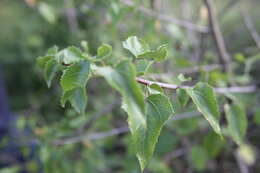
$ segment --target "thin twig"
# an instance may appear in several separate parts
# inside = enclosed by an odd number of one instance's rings
[[[257,89],[258,88],[254,85],[252,85],[250,86],[233,87],[223,88],[214,88],[215,92],[221,94],[229,92],[232,93],[251,93],[256,91]],[[170,89],[176,89],[181,88],[186,89],[191,88],[190,86],[180,85],[171,84],[159,82],[156,82],[140,78],[141,77],[137,77],[136,79],[138,83],[144,84],[150,86],[148,85],[156,84],[163,88]]]
[[[129,128],[125,126],[123,127],[113,129],[110,131],[95,133],[87,135],[82,135],[73,137],[69,137],[61,139],[57,139],[53,141],[52,140],[52,144],[57,146],[61,145],[70,144],[81,142],[87,140],[96,140],[105,138],[116,135],[129,132]],[[197,117],[201,115],[198,111],[194,111],[190,112],[187,112],[174,115],[173,118],[172,118],[167,121],[175,121]]]
[[[240,9],[240,13],[243,18],[245,25],[247,28],[247,29],[255,42],[258,48],[259,50],[260,48],[260,36],[259,36],[254,24],[248,12],[245,8],[244,6],[243,8],[241,4]]]
[[[175,70],[175,72],[171,72],[158,74],[155,73],[149,74],[147,76],[154,79],[162,79],[162,77],[166,77],[171,78],[171,77],[176,75],[176,73],[180,73],[187,74],[197,73],[201,71],[209,72],[217,69],[221,69],[222,67],[221,65],[217,64],[212,64],[214,65],[210,65],[200,66],[190,67],[178,69]]]
[[[238,153],[234,153],[235,159],[236,157],[237,162],[240,172],[241,173],[249,173],[249,171],[248,167],[241,158]]]
[[[68,23],[70,31],[73,33],[75,33],[79,30],[77,19],[77,13],[74,7],[73,6],[72,2],[69,0],[64,0],[65,6],[65,14],[67,18]]]
[[[181,156],[185,154],[186,152],[187,154],[187,150],[183,149],[185,148],[182,148],[175,150],[167,154],[163,157],[164,162],[168,163],[173,159]]]
[[[61,139],[57,139],[52,142],[52,144],[57,146],[61,145],[70,144],[76,143],[88,140],[96,140],[105,138],[116,135],[128,132],[129,130],[129,128],[127,127],[119,127],[121,128],[116,128],[111,130],[111,131],[95,133],[88,135],[84,135],[73,137]]]
[[[159,20],[176,24],[186,28],[192,30],[203,33],[208,33],[209,31],[208,27],[203,26],[199,26],[190,22],[183,20],[177,19],[167,15],[157,14],[159,13],[155,12],[154,11],[144,7],[140,6],[139,6],[135,8],[144,14],[148,16],[153,17]],[[131,0],[121,0],[122,3],[128,6],[134,6],[134,2]]]
[[[94,121],[101,117],[102,116],[103,116],[112,111],[116,106],[120,104],[120,99],[116,99],[114,102],[108,105],[103,109],[92,116],[93,117],[82,126],[79,128],[78,133],[79,134],[83,134],[81,133],[85,132],[92,127]]]
[[[213,37],[216,44],[217,50],[219,57],[220,63],[223,65],[225,73],[226,72],[230,72],[231,70],[230,68],[231,58],[227,51],[226,46],[224,41],[223,36],[220,30],[220,28],[216,17],[215,12],[213,5],[213,0],[204,0],[208,11],[208,17],[210,28],[212,32]]]

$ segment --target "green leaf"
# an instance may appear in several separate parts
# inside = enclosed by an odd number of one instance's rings
[[[190,95],[188,95],[186,90],[182,88],[178,88],[177,91],[177,96],[178,100],[181,105],[181,106],[185,107],[188,102],[190,97],[188,96]]]
[[[170,101],[165,95],[161,94],[151,94],[147,99],[146,121],[147,125],[145,136],[141,136],[138,138],[144,138],[144,142],[143,147],[138,148],[137,151],[137,155],[141,165],[141,169],[143,170],[152,156],[155,148],[155,144],[156,144],[162,128],[171,115],[173,115],[173,109]]]
[[[75,64],[71,65],[65,70],[64,70],[60,83],[64,92],[80,87],[83,88],[86,86],[87,81],[89,77],[90,69],[90,65],[89,61],[85,60]]]
[[[193,80],[191,78],[191,77],[186,78],[183,74],[179,74],[178,77],[178,78],[181,82],[185,82]]]
[[[155,60],[156,61],[161,61],[165,59],[167,55],[167,45],[165,44],[157,48],[157,50],[152,51],[148,51],[142,54],[138,55],[138,58],[151,59]]]
[[[55,57],[48,55],[46,56],[38,57],[37,60],[37,64],[40,68],[44,69],[46,64],[47,64],[47,62],[53,58]]]
[[[106,44],[102,44],[98,49],[97,51],[97,55],[96,58],[99,59],[104,59],[108,57],[112,54],[112,47],[110,45]]]
[[[219,155],[219,154],[222,150],[225,145],[225,140],[221,139],[219,135],[218,135],[212,131],[211,131],[207,134],[208,135],[204,137],[203,142],[203,148],[207,151],[207,155],[211,158],[214,158]]]
[[[144,52],[150,51],[150,49],[148,45],[142,40],[135,36],[130,36],[132,37],[127,38],[127,40],[123,41],[123,47],[131,52],[136,58],[140,55],[146,53]]]
[[[191,150],[191,159],[192,163],[194,166],[196,170],[201,171],[205,169],[207,163],[208,157],[206,152],[203,147],[197,146],[193,146]]]
[[[86,59],[82,54],[81,50],[73,46],[72,46],[70,47],[69,47],[65,49],[64,49],[57,53],[55,57],[58,63],[68,65],[70,65]]]
[[[85,52],[85,53],[89,53],[89,47],[88,42],[83,40],[82,42],[81,40],[81,45]]]
[[[254,122],[258,125],[260,125],[260,108],[259,107],[255,109],[254,112]]]
[[[55,74],[56,74],[58,70],[58,66],[59,66],[55,60],[56,59],[50,59],[46,64],[44,70],[44,77],[46,81],[48,87],[49,87],[51,86],[51,82],[55,76]]]
[[[137,74],[138,76],[143,75],[146,73],[152,64],[154,62],[150,61],[143,59],[142,59],[138,61],[136,66],[137,70]]]
[[[40,2],[38,6],[38,8],[40,13],[44,18],[44,19],[50,23],[55,23],[57,17],[56,16],[55,9],[53,9],[53,7],[44,2]]]
[[[58,47],[56,46],[54,46],[50,48],[47,50],[47,52],[46,56],[44,56],[37,58],[37,65],[41,68],[43,69],[48,61],[52,59],[54,59],[54,57],[57,53],[58,51]]]
[[[75,89],[64,92],[61,99],[61,103],[62,107],[64,107],[66,102],[69,101],[73,108],[79,113],[84,113],[87,104],[87,100],[86,89],[84,88],[75,88]]]
[[[152,84],[148,86],[148,90],[150,94],[159,94],[163,93],[163,89],[158,85],[154,83],[155,84]]]
[[[247,124],[247,120],[246,113],[243,107],[242,106],[234,105],[236,104],[230,105],[226,104],[224,107],[225,109],[225,113],[228,123],[228,129],[231,136],[235,142],[239,145],[241,145],[244,141],[245,136],[246,134]]]
[[[55,56],[58,52],[58,47],[56,45],[52,47],[47,50],[47,55],[50,55]]]
[[[150,95],[147,99],[147,103],[145,108],[144,96],[135,79],[136,75],[136,70],[133,65],[129,60],[126,60],[117,65],[115,69],[108,67],[95,67],[95,73],[104,77],[113,88],[120,92],[123,97],[123,109],[127,112],[128,116],[128,122],[130,130],[132,135],[133,147],[138,157],[142,171],[150,159],[154,151],[154,148],[161,130],[166,121],[173,112],[171,103],[167,97],[161,94],[156,94]]]
[[[216,97],[214,91],[212,87],[205,83],[199,82],[200,83],[196,84],[194,88],[189,88],[187,89],[187,93],[189,94],[197,108],[199,112],[201,112],[206,120],[208,121],[214,130],[214,131],[220,135],[221,135],[221,131],[219,123],[220,114],[219,113]]]

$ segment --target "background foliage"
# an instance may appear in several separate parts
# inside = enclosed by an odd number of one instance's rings
[[[127,127],[126,114],[120,107],[121,97],[101,78],[94,78],[89,80],[87,89],[88,99],[86,114],[78,114],[68,105],[64,110],[60,105],[59,99],[62,94],[58,78],[54,80],[50,90],[46,85],[40,68],[36,66],[36,57],[45,54],[47,49],[55,45],[62,49],[72,45],[79,47],[82,40],[87,40],[90,54],[96,55],[98,47],[104,43],[110,44],[113,48],[113,55],[105,63],[112,64],[132,55],[122,47],[122,42],[132,35],[136,35],[146,41],[153,49],[162,44],[168,44],[167,61],[154,63],[145,77],[152,80],[176,84],[193,85],[199,81],[207,82],[214,87],[227,87],[259,84],[259,75],[258,63],[260,47],[247,22],[253,24],[254,31],[260,33],[260,25],[258,20],[260,16],[258,8],[260,4],[258,0],[242,1],[227,0],[223,1],[214,1],[214,6],[219,25],[223,35],[228,55],[231,57],[230,67],[231,73],[223,71],[224,65],[219,59],[219,53],[212,33],[202,33],[188,27],[183,27],[183,21],[188,21],[196,25],[210,27],[208,24],[209,18],[204,1],[178,0],[145,0],[141,1],[113,0],[59,0],[55,1],[47,0],[36,0],[14,1],[2,0],[0,4],[0,17],[1,25],[0,32],[1,72],[4,76],[6,86],[9,96],[10,107],[16,119],[10,128],[17,128],[15,134],[1,138],[0,145],[1,156],[4,156],[2,151],[6,148],[6,141],[15,141],[27,159],[21,162],[12,161],[0,169],[1,172],[18,172],[22,170],[29,172],[92,172],[141,172],[133,149]],[[220,138],[210,127],[208,122],[196,110],[195,105],[186,99],[185,93],[180,90],[165,90],[166,94],[171,96],[176,115],[166,125],[162,130],[154,155],[145,172],[241,172],[245,171],[258,172],[260,168],[258,162],[260,112],[259,107],[259,95],[257,90],[248,94],[238,93],[234,94],[230,93],[217,96],[220,109],[220,122],[224,138]],[[6,162],[6,157],[0,157],[0,162]],[[186,81],[184,77],[193,78]]]

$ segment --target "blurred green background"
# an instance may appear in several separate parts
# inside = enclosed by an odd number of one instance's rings
[[[227,50],[232,59],[233,78],[222,72],[222,67],[219,63],[215,42],[210,32],[204,33],[179,25],[185,21],[208,28],[208,15],[203,1],[183,0],[34,0],[0,0],[0,73],[4,79],[11,113],[15,118],[9,128],[15,128],[16,131],[3,134],[0,140],[0,173],[33,172],[60,173],[112,173],[120,172],[135,173],[140,172],[137,160],[131,148],[130,135],[121,127],[127,127],[126,115],[120,108],[119,96],[101,79],[93,79],[89,82],[88,93],[88,103],[86,115],[77,115],[69,106],[65,109],[61,108],[59,100],[61,93],[58,82],[49,90],[45,84],[40,70],[36,65],[36,58],[44,54],[49,47],[56,45],[62,49],[70,45],[80,46],[80,41],[87,40],[91,54],[95,54],[97,47],[103,43],[110,43],[113,47],[114,53],[112,58],[126,56],[127,52],[122,47],[121,42],[131,35],[136,35],[152,45],[156,46],[163,43],[167,43],[169,48],[168,60],[164,63],[156,63],[153,67],[150,78],[157,80],[159,74],[160,80],[171,83],[176,83],[176,76],[181,73],[192,77],[194,81],[206,81],[215,86],[225,86],[232,80],[238,85],[259,84],[259,64],[256,60],[259,59],[260,41],[260,21],[260,0],[230,0],[214,1],[214,6],[219,24],[225,41]],[[154,156],[146,171],[148,173],[161,173],[224,172],[228,173],[235,172],[248,173],[242,171],[259,172],[260,122],[259,96],[257,92],[252,94],[240,94],[233,96],[246,106],[248,117],[247,143],[242,146],[238,147],[228,139],[221,139],[212,132],[206,121],[199,116],[169,122],[163,130]],[[23,161],[16,159],[8,161],[4,155],[16,157],[16,150],[6,151],[6,147],[10,141],[16,144]],[[107,135],[112,129],[123,130],[119,134],[105,137],[100,139],[76,138],[88,134],[94,136],[98,134]],[[187,109],[178,109],[178,114],[188,114],[194,112],[194,107],[188,105]],[[244,73],[245,67],[249,67],[249,73]],[[223,117],[223,126],[227,123]],[[69,139],[67,143],[60,139]],[[219,97],[219,104],[223,100]],[[236,157],[239,153],[241,157]],[[173,22],[177,20],[182,22]]]

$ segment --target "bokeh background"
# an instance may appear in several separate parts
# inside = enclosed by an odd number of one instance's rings
[[[136,158],[131,148],[130,135],[127,131],[126,115],[120,108],[120,96],[101,79],[91,79],[87,87],[89,100],[85,116],[79,115],[69,107],[62,109],[59,100],[61,92],[57,79],[51,89],[47,88],[39,68],[36,64],[36,58],[44,54],[48,48],[54,45],[63,48],[71,45],[80,46],[80,41],[87,40],[91,54],[95,54],[97,47],[103,43],[110,43],[114,48],[113,58],[128,55],[122,47],[121,42],[131,35],[136,35],[155,47],[163,43],[167,43],[169,48],[168,60],[164,63],[156,63],[151,71],[151,79],[172,83],[176,83],[176,76],[181,73],[193,78],[193,81],[206,81],[215,86],[226,86],[230,83],[237,85],[258,85],[260,69],[258,64],[260,45],[260,0],[230,0],[212,1],[213,13],[224,40],[224,51],[230,59],[230,67],[233,73],[231,78],[224,69],[225,64],[221,60],[221,53],[218,49],[212,28],[208,9],[203,0],[64,0],[0,0],[0,173],[84,173],[139,173],[140,169]],[[213,132],[205,120],[195,110],[193,106],[182,109],[177,108],[177,116],[181,117],[169,122],[163,130],[154,156],[145,173],[191,173],[195,172],[254,173],[260,172],[259,159],[260,135],[260,123],[259,94],[256,90],[249,94],[239,94],[235,96],[247,108],[248,126],[245,144],[239,147],[234,144],[229,138],[221,139]],[[221,122],[225,129],[226,121],[223,114]],[[220,96],[219,101],[221,106],[222,100]]]

